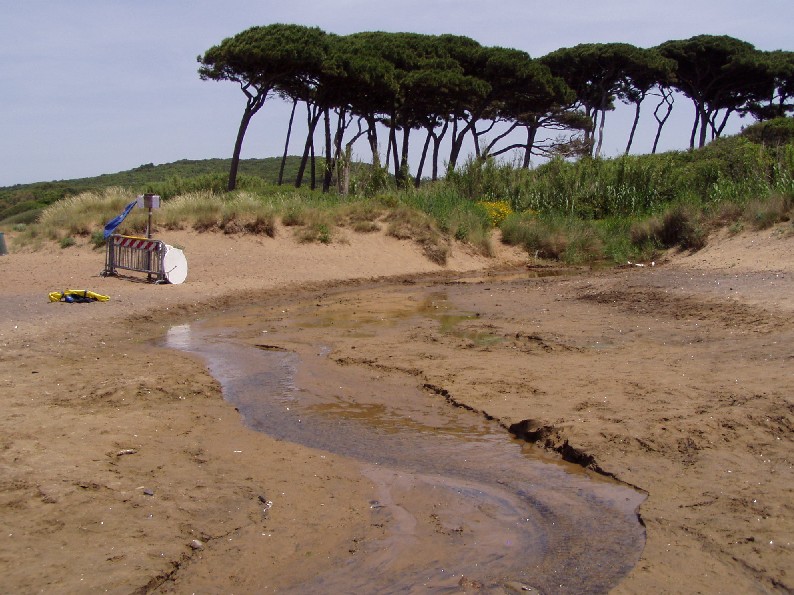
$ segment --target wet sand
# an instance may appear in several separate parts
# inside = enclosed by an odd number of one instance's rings
[[[380,593],[457,590],[461,581],[479,585],[484,593],[502,593],[506,584],[522,585],[544,593],[599,593],[617,584],[637,562],[646,539],[636,511],[645,497],[641,492],[526,446],[503,426],[479,412],[455,406],[427,384],[417,384],[416,375],[380,365],[340,365],[335,344],[342,336],[363,338],[410,334],[426,317],[438,322],[441,333],[454,332],[449,319],[465,317],[431,305],[438,292],[436,283],[422,283],[411,288],[379,283],[372,289],[351,289],[303,301],[283,300],[225,311],[206,320],[173,326],[167,332],[166,345],[200,355],[222,387],[226,399],[237,408],[247,426],[277,438],[360,461],[362,474],[374,482],[378,497],[371,501],[371,524],[383,534],[363,545],[348,561],[315,578],[297,576],[286,587],[291,592]],[[205,586],[182,581],[181,588],[201,593]]]
[[[163,287],[98,276],[103,256],[85,248],[14,254],[0,258],[3,292],[0,369],[4,413],[0,435],[0,569],[9,592],[191,592],[191,588],[259,593],[344,564],[384,533],[372,521],[371,501],[379,498],[375,481],[348,459],[278,440],[247,429],[200,359],[151,345],[171,327],[238,304],[260,302],[271,308],[272,332],[278,334],[279,308],[306,318],[306,337],[334,337],[329,358],[338,365],[411,377],[428,395],[484,412],[535,445],[642,489],[648,496],[640,510],[648,538],[639,562],[615,592],[791,592],[794,474],[791,463],[793,290],[792,235],[786,231],[719,240],[700,253],[647,267],[557,277],[496,279],[486,269],[497,264],[528,264],[511,251],[490,262],[459,251],[447,270],[426,262],[414,247],[373,235],[330,247],[297,245],[281,233],[276,241],[184,233],[177,243],[184,245],[192,270],[185,285]],[[416,323],[363,336],[344,317],[387,318],[422,309],[439,309],[452,318],[422,316]],[[70,305],[45,303],[46,293],[70,285],[112,295],[108,304]],[[461,581],[459,591],[477,591],[478,584]],[[419,287],[430,289],[430,298],[416,296]],[[373,284],[373,277],[401,277]]]

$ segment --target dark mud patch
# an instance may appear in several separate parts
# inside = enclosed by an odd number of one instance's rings
[[[550,425],[532,420],[523,420],[507,426],[508,431],[514,436],[519,439],[557,453],[566,461],[592,470],[603,475],[614,478],[614,475],[602,469],[593,456],[576,447],[572,446],[559,430]]]

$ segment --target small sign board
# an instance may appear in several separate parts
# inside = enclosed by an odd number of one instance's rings
[[[145,194],[137,196],[137,207],[142,208],[160,208],[160,196],[153,194]]]

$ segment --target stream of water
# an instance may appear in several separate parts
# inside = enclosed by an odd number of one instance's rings
[[[628,487],[533,453],[495,422],[479,414],[449,404],[444,398],[424,391],[414,377],[377,376],[356,366],[340,366],[328,358],[329,346],[314,344],[309,354],[283,350],[276,346],[255,346],[239,338],[240,320],[256,320],[261,314],[252,309],[170,328],[164,343],[168,347],[202,355],[212,375],[220,382],[226,399],[238,408],[247,425],[274,437],[356,459],[362,463],[362,473],[376,485],[377,496],[371,503],[373,522],[381,522],[389,529],[386,537],[328,575],[312,577],[294,589],[300,592],[367,593],[460,592],[468,588],[492,593],[523,589],[546,593],[602,593],[608,591],[635,565],[644,544],[644,531],[636,512],[644,496]]]

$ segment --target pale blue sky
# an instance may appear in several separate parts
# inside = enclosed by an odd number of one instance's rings
[[[651,3],[623,0],[582,1],[482,0],[327,0],[323,1],[221,0],[0,0],[0,186],[89,176],[129,169],[145,163],[230,156],[245,98],[235,84],[200,81],[195,57],[220,41],[251,26],[280,22],[313,25],[337,34],[374,30],[464,34],[484,44],[520,48],[536,58],[558,48],[585,42],[626,42],[645,47],[702,33],[732,35],[765,50],[794,48],[794,3],[789,0],[759,0],[753,3],[734,0],[671,0]],[[242,157],[263,157],[281,154],[288,109],[276,99],[256,115],[246,139]],[[692,114],[691,103],[679,101],[662,139],[664,148],[683,148],[687,143]],[[630,115],[624,110],[608,115],[604,152],[617,155],[625,145]],[[652,137],[652,118],[646,118],[636,148],[649,151]],[[734,120],[733,131],[749,122]]]

